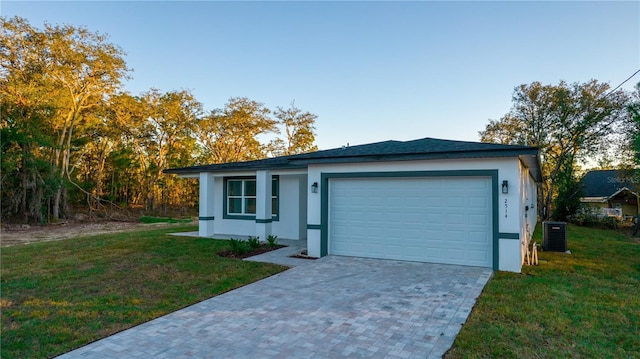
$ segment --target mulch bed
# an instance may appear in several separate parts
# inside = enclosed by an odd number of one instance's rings
[[[228,250],[219,252],[217,254],[222,257],[238,259],[242,259],[265,253],[285,247],[285,245],[277,245],[273,247],[267,246],[266,244],[262,244],[260,248],[256,249],[240,255],[235,255],[232,251]]]

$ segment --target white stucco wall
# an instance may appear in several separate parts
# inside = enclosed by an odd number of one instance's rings
[[[279,220],[271,222],[271,234],[276,235],[282,239],[304,239],[306,235],[306,222],[301,221],[301,215],[306,221],[306,198],[301,197],[306,193],[306,175],[299,172],[288,173],[273,171],[269,174],[279,176]],[[257,225],[255,219],[230,219],[224,218],[223,208],[224,194],[224,178],[232,177],[255,176],[256,172],[243,171],[223,175],[215,174],[213,201],[208,201],[207,208],[213,207],[213,214],[215,218],[213,222],[214,234],[206,236],[214,237],[218,235],[225,236],[236,236],[241,237],[257,235]]]
[[[498,232],[507,235],[499,236],[499,253],[498,268],[501,270],[519,272],[521,268],[521,246],[519,238],[522,230],[522,215],[520,208],[524,206],[521,196],[521,179],[520,162],[517,157],[509,158],[473,159],[421,161],[409,161],[333,164],[318,164],[309,166],[307,186],[309,189],[314,182],[318,182],[320,187],[318,193],[309,193],[307,209],[307,223],[312,226],[307,231],[309,255],[320,256],[321,250],[321,239],[319,225],[321,225],[321,194],[325,189],[321,180],[322,173],[377,172],[428,171],[481,170],[498,170],[498,176],[498,227]],[[501,184],[505,179],[509,184],[509,192],[505,194],[501,193]]]
[[[213,235],[215,232],[215,222],[213,219],[215,208],[213,208],[213,203],[215,203],[214,193],[215,181],[215,177],[209,173],[200,173],[199,180],[200,180],[199,193],[199,197],[201,200],[199,206],[199,236],[205,237]]]
[[[523,262],[526,251],[526,247],[528,246],[535,229],[537,222],[537,186],[530,174],[528,169],[521,163],[519,164],[520,178],[519,190],[520,196],[520,209],[519,207],[521,221],[520,230],[520,239],[522,256]]]

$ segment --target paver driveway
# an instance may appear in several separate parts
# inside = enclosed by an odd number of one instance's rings
[[[491,274],[491,270],[483,268],[371,259],[330,256],[297,267],[263,280],[202,302],[98,341],[62,356],[66,358],[303,358],[313,357],[332,358],[338,357],[439,358],[448,350]]]

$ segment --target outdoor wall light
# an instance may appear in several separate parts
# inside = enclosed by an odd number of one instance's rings
[[[314,182],[311,186],[311,192],[314,193],[318,193],[318,182]]]
[[[504,194],[508,194],[508,182],[507,180],[503,180],[502,183],[501,189],[502,187],[502,193]]]

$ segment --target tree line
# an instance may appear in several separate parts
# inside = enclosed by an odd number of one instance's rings
[[[222,108],[206,112],[202,104],[187,90],[164,92],[153,88],[137,96],[122,90],[123,81],[129,78],[131,70],[127,67],[122,49],[108,41],[108,36],[81,27],[45,24],[43,29],[36,29],[23,18],[15,17],[10,19],[2,18],[2,33],[0,39],[0,129],[2,152],[0,174],[2,218],[25,222],[46,223],[68,217],[76,210],[92,214],[120,208],[141,208],[150,212],[165,212],[171,207],[192,208],[198,200],[197,183],[161,174],[165,168],[258,159],[270,156],[294,154],[315,150],[315,115],[297,108],[293,102],[287,107],[268,108],[262,103],[243,97],[232,97]],[[258,139],[269,133],[273,139],[264,143]]]
[[[517,86],[513,93],[513,105],[509,112],[497,120],[490,120],[483,131],[479,132],[481,141],[486,142],[535,146],[539,148],[543,175],[543,182],[539,189],[538,207],[540,218],[565,221],[580,209],[581,190],[579,183],[584,167],[595,161],[598,169],[624,169],[634,172],[640,158],[640,82],[632,93],[619,89],[611,89],[609,84],[592,80],[584,83],[568,83],[561,81],[555,85],[547,85],[537,82]]]

